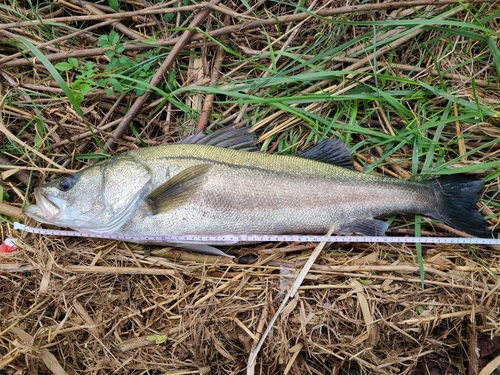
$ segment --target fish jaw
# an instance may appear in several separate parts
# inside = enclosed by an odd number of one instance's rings
[[[37,187],[34,192],[36,204],[28,205],[24,207],[23,212],[29,217],[38,221],[50,224],[56,224],[62,220],[71,220],[71,215],[68,215],[70,210],[67,209],[67,202],[63,199],[49,194],[43,193],[41,189]]]
[[[23,210],[27,216],[38,220],[40,219],[49,220],[57,218],[60,214],[64,210],[67,202],[62,199],[43,193],[40,188],[36,188],[34,192],[36,204],[26,206]]]

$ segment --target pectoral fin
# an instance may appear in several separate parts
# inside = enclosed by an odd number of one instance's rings
[[[203,185],[210,166],[209,164],[200,164],[186,169],[173,177],[150,193],[147,198],[151,208],[151,210],[154,215],[167,212],[173,210],[186,204],[191,200],[196,193]]]

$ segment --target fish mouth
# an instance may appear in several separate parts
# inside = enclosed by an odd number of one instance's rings
[[[39,188],[35,188],[34,194],[35,196],[36,204],[24,206],[23,212],[28,216],[36,220],[44,219],[45,220],[49,220],[57,218],[60,214],[64,210],[66,205],[66,201],[48,194],[44,194]]]

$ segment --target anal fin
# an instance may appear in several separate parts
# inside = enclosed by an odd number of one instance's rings
[[[197,253],[216,256],[220,256],[234,258],[234,256],[228,254],[212,246],[206,244],[196,243],[173,243],[170,245],[177,247],[192,251]]]
[[[388,223],[382,220],[374,219],[368,219],[366,220],[357,222],[349,224],[343,227],[338,231],[336,231],[337,234],[344,235],[355,233],[359,233],[363,234],[367,236],[384,236],[388,227]]]

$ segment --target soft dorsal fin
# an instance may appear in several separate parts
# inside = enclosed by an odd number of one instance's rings
[[[193,196],[203,184],[205,180],[205,176],[210,167],[210,164],[200,164],[186,169],[174,176],[151,192],[147,198],[151,208],[151,210],[154,215],[170,211],[174,209],[182,206],[188,203]]]
[[[293,155],[300,157],[335,165],[341,167],[355,170],[351,152],[350,152],[342,141],[334,139],[324,139],[314,146],[305,151],[301,151]]]
[[[256,145],[256,141],[253,133],[250,133],[247,127],[237,129],[234,124],[217,130],[207,136],[200,132],[186,138],[180,143],[187,144],[197,144],[208,145],[225,148],[254,152],[259,151]]]

